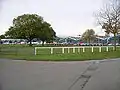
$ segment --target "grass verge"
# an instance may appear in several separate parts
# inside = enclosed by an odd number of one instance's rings
[[[39,61],[77,61],[92,60],[108,59],[113,58],[120,58],[120,47],[117,48],[117,51],[113,51],[112,48],[108,50],[110,51],[108,52],[105,51],[105,46],[102,50],[102,53],[101,51],[100,53],[98,48],[95,48],[93,53],[91,52],[91,48],[86,48],[84,53],[82,52],[82,48],[78,54],[77,50],[78,51],[76,48],[76,53],[72,53],[72,49],[71,49],[69,54],[67,53],[67,49],[66,49],[64,54],[62,54],[60,49],[58,50],[59,49],[54,50],[55,53],[54,54],[50,54],[50,51],[45,49],[46,50],[42,50],[44,49],[36,51],[38,52],[38,55],[34,55],[34,47],[22,46],[18,45],[20,46],[9,45],[9,46],[7,45],[3,45],[5,46],[1,46],[0,53],[0,58],[7,58],[12,59],[25,60],[32,61],[30,60]],[[58,52],[60,53],[57,53]]]

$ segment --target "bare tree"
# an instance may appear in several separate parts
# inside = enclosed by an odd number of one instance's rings
[[[95,16],[96,16],[97,21],[100,26],[101,24],[102,29],[104,29],[107,34],[111,34],[110,33],[114,35],[114,48],[115,46],[114,50],[116,50],[116,37],[117,35],[120,31],[120,0],[109,0],[108,3],[103,7],[105,8],[100,9],[99,12],[97,12]]]

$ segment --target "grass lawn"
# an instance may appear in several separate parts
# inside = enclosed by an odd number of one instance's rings
[[[85,51],[84,53],[82,48],[78,50],[76,47],[75,52],[76,53],[73,53],[73,49],[70,49],[68,54],[68,51],[67,47],[64,51],[64,55],[62,52],[62,49],[58,48],[60,49],[53,49],[53,54],[50,53],[50,49],[38,49],[37,51],[37,55],[34,55],[34,46],[32,47],[26,46],[28,45],[0,45],[0,58],[4,58],[17,59],[30,60],[34,60],[38,61],[36,60],[45,61],[76,61],[91,60],[101,59],[116,58],[120,58],[120,47],[117,47],[117,51],[113,51],[113,48],[111,47],[109,47],[109,51],[107,53],[106,48],[107,47],[102,47],[102,52],[99,52],[99,48],[98,47],[94,47],[94,51],[93,53],[91,47],[85,47]]]

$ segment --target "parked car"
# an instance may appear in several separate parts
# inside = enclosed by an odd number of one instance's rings
[[[114,44],[110,43],[109,42],[108,46],[112,46]]]

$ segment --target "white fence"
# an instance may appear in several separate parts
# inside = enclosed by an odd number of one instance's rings
[[[50,49],[50,53],[53,54],[54,53],[54,49],[57,49],[55,48],[60,49],[58,48],[62,49],[62,52],[60,52],[64,54],[65,53],[65,49],[67,49],[67,53],[70,53],[70,49],[72,49],[72,52],[75,53],[76,53],[76,50],[74,49],[77,49],[77,53],[78,51],[79,53],[81,48],[83,53],[84,51],[85,53],[85,48],[91,48],[91,52],[94,52],[94,48],[99,48],[99,52],[102,52],[102,49],[103,47],[106,48],[107,53],[109,50],[109,48],[113,48],[111,49],[114,50],[114,47],[112,46],[100,46],[102,47],[98,46],[99,47],[35,47],[34,54],[37,55],[37,50],[40,49]]]

